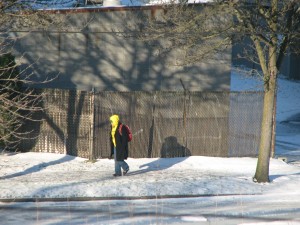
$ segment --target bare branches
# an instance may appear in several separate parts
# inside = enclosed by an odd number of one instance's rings
[[[144,41],[156,46],[161,56],[169,53],[173,51],[179,51],[181,52],[174,63],[176,65],[180,65],[182,66],[202,61],[214,57],[216,53],[226,49],[230,44],[233,25],[231,22],[232,13],[222,5],[216,6],[220,8],[215,9],[215,6],[207,5],[203,5],[203,7],[191,6],[184,4],[172,5],[166,5],[159,9],[149,16],[147,20],[140,20],[140,24],[138,26],[142,28],[139,34],[139,38]],[[222,14],[215,13],[222,11]]]
[[[300,3],[296,3],[296,1],[292,1],[283,7],[283,11],[286,15],[282,18],[287,22],[285,22],[283,27],[282,28],[282,35],[283,33],[282,39],[280,43],[280,45],[277,62],[277,68],[280,68],[281,65],[283,60],[284,55],[286,52],[289,46],[294,46],[294,43],[300,42]],[[297,51],[296,49],[293,50]]]
[[[211,4],[204,4],[191,6],[186,4],[169,4],[164,6],[150,15],[147,20],[141,20],[138,26],[142,28],[140,34],[140,39],[149,43],[155,43],[160,53],[165,54],[175,49],[182,49],[186,59],[190,56],[190,60],[185,60],[182,64],[191,63],[203,60],[209,56],[209,52],[214,54],[228,46],[231,40],[235,40],[240,37],[250,37],[253,41],[256,50],[268,48],[273,48],[277,49],[278,59],[277,68],[279,69],[283,56],[292,42],[296,43],[299,38],[300,27],[299,14],[299,3],[296,1],[288,1],[284,0],[279,3],[275,0],[271,0],[256,1],[252,4],[247,1],[229,1],[221,0]],[[258,53],[267,58],[259,62],[267,62],[268,56],[264,53]],[[216,40],[219,40],[218,44]]]
[[[13,147],[20,141],[23,136],[23,132],[20,131],[21,126],[25,120],[31,120],[31,116],[34,112],[42,110],[41,104],[41,95],[34,92],[34,91],[24,87],[24,84],[28,81],[30,75],[22,76],[20,72],[12,54],[8,53],[0,55],[0,147],[5,148],[9,148]]]
[[[17,40],[31,32],[38,31],[48,31],[55,27],[55,29],[66,29],[64,21],[66,19],[56,15],[48,13],[42,10],[33,10],[27,5],[23,4],[16,0],[0,1],[0,89],[0,148],[14,148],[20,140],[24,139],[24,135],[31,131],[22,131],[22,126],[26,120],[34,120],[32,116],[35,112],[43,110],[42,99],[42,95],[34,90],[28,87],[36,82],[31,77],[35,75],[30,72],[31,64],[22,69],[20,69],[20,60],[16,63],[13,53],[13,48]],[[14,36],[14,31],[24,31],[22,35]],[[37,82],[41,84],[52,81],[48,79]]]
[[[277,60],[277,69],[279,70],[284,56],[288,49],[291,51],[297,51],[299,47],[297,48],[288,48],[294,46],[300,39],[300,14],[299,9],[300,5],[299,1],[284,1],[277,2],[277,0],[268,1],[266,0],[260,1],[256,0],[255,4],[235,4],[231,3],[230,6],[234,8],[236,17],[238,22],[236,25],[236,29],[239,34],[245,36],[249,36],[253,41],[253,43],[256,42],[255,46],[262,45],[259,49],[263,49],[263,46],[268,46],[268,48],[276,48]],[[266,59],[270,56],[265,55]]]

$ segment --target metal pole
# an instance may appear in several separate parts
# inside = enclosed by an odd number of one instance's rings
[[[91,93],[90,94],[90,102],[91,112],[90,118],[91,120],[90,129],[91,135],[90,133],[89,156],[89,161],[95,161],[94,148],[95,129],[95,89],[93,88]]]
[[[275,93],[274,101],[273,112],[272,118],[273,122],[272,127],[271,146],[271,157],[274,158],[275,154],[276,135],[276,118],[277,102],[277,79],[279,78],[276,78]]]
[[[186,95],[187,91],[182,80],[180,79],[181,84],[184,90],[184,102],[183,117],[184,134],[184,142],[183,142],[185,146],[184,145],[185,149],[185,154],[186,156],[187,146],[187,118],[185,117],[187,117],[186,113],[187,115],[186,108]]]

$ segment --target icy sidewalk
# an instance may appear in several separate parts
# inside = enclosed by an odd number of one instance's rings
[[[0,185],[1,189],[0,199],[37,199],[41,198],[52,199],[61,198],[65,199],[80,198],[143,198],[147,197],[152,198],[182,196],[212,196],[235,195],[260,195],[271,194],[280,195],[286,193],[300,196],[300,167],[287,164],[280,160],[272,159],[270,167],[270,177],[272,182],[268,184],[258,184],[251,181],[255,171],[257,158],[220,158],[193,156],[185,158],[153,159],[127,159],[131,171],[124,177],[113,177],[114,169],[114,160],[100,159],[95,163],[86,162],[86,159],[69,156],[46,153],[21,153],[19,154],[0,154]]]

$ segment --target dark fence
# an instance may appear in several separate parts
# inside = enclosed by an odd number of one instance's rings
[[[26,128],[29,132],[26,138],[20,144],[20,151],[51,152],[60,153],[89,158],[105,158],[110,155],[109,136],[110,129],[109,118],[112,114],[118,114],[122,122],[129,125],[133,133],[133,140],[129,145],[131,158],[171,157],[177,157],[193,155],[226,157],[257,156],[260,137],[260,130],[262,114],[263,92],[122,92],[101,92],[97,93],[77,91],[46,89],[44,93],[43,103],[45,110],[36,114],[37,122],[27,121]]]

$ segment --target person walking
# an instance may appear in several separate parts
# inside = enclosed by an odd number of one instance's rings
[[[129,171],[129,167],[127,163],[125,161],[128,157],[128,140],[126,132],[127,132],[125,127],[123,125],[120,129],[120,127],[122,124],[120,121],[119,116],[115,114],[110,117],[111,128],[110,137],[111,149],[111,153],[110,157],[111,159],[113,155],[114,156],[115,166],[115,172],[112,176],[120,176],[125,175]],[[121,169],[121,168],[123,169],[123,174]]]

